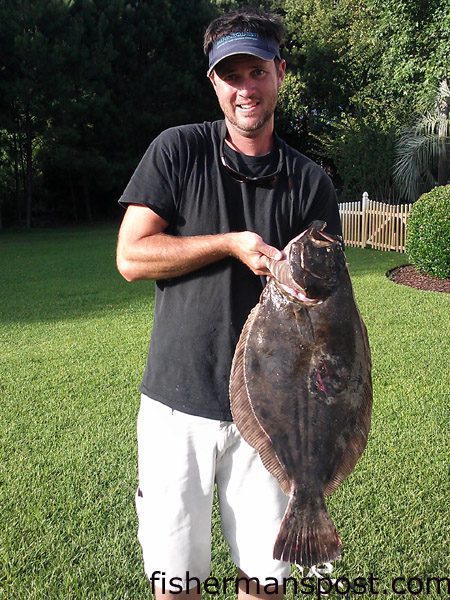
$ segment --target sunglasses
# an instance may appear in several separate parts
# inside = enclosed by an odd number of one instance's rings
[[[279,158],[277,170],[273,173],[258,177],[251,177],[237,171],[227,163],[224,153],[224,149],[225,139],[223,139],[221,143],[220,154],[221,163],[225,170],[232,178],[241,183],[247,183],[259,187],[271,189],[275,188],[279,178],[283,165],[283,158],[281,148],[279,148]]]

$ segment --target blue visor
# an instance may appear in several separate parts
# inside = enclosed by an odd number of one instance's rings
[[[263,60],[272,60],[276,57],[280,58],[280,54],[279,45],[275,39],[260,37],[257,33],[248,31],[237,32],[224,36],[216,41],[213,45],[209,54],[209,63],[207,75],[209,76],[212,71],[221,60],[230,56],[240,54],[247,54],[255,56]]]

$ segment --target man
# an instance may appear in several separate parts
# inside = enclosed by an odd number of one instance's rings
[[[232,421],[228,396],[228,381],[233,353],[246,317],[258,300],[268,272],[266,258],[280,259],[283,246],[315,219],[326,220],[330,233],[341,234],[335,192],[329,179],[319,167],[283,142],[274,132],[274,111],[286,68],[279,49],[285,31],[279,17],[253,10],[228,13],[212,22],[205,33],[205,51],[209,58],[208,74],[224,115],[224,121],[170,128],[152,142],[119,201],[128,208],[120,229],[117,254],[118,269],[127,280],[156,279],[156,301],[149,357],[142,384],[142,397],[138,420],[139,486],[136,499],[141,543],[146,571],[158,598],[198,597],[194,579],[203,580],[209,576],[211,551],[211,514],[214,486],[217,482],[223,533],[240,574],[255,580],[239,582],[239,598],[267,597],[262,591],[266,578],[280,581],[290,573],[290,565],[272,558],[273,545],[288,501],[251,447],[242,440]]]

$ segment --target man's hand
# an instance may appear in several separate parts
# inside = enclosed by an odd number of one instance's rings
[[[278,260],[282,259],[283,255],[281,251],[265,243],[261,236],[253,232],[247,231],[228,234],[230,242],[230,254],[248,266],[254,274],[266,276],[270,275],[267,265],[267,258]]]

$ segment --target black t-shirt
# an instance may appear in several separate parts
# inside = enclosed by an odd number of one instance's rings
[[[272,153],[262,157],[241,156],[223,143],[226,132],[224,121],[171,128],[163,132],[151,143],[119,201],[122,205],[139,204],[147,206],[168,222],[166,233],[176,236],[191,236],[249,230],[258,233],[266,243],[281,249],[315,219],[325,220],[329,233],[342,234],[334,187],[329,178],[320,167],[275,136],[276,144]],[[248,314],[258,301],[265,279],[255,275],[240,261],[230,257],[180,277],[157,281],[153,328],[148,359],[141,388],[145,394],[179,411],[220,420],[232,420],[229,404],[228,388],[231,363],[236,344]],[[221,147],[228,165],[246,175],[258,177],[274,173],[281,164],[281,171],[272,189],[238,181],[227,172],[220,161]]]

